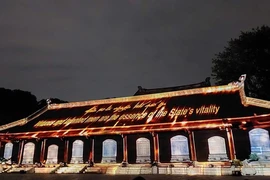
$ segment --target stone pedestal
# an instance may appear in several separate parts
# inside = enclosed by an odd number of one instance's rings
[[[229,161],[227,154],[209,154],[208,161]]]
[[[47,158],[46,163],[47,164],[57,164],[58,162],[56,161],[59,161],[55,158]]]
[[[151,163],[151,161],[150,156],[137,156],[136,163]]]
[[[265,153],[265,152],[262,154],[257,154],[257,155],[259,158],[259,160],[264,161],[270,161],[270,152],[268,153],[269,152]]]
[[[116,157],[102,157],[102,159],[101,163],[116,163]]]
[[[190,160],[189,155],[172,155],[171,158],[170,162],[173,162],[171,163],[176,162],[189,162]]]
[[[28,165],[33,164],[34,164],[33,159],[34,158],[23,158],[22,164]]]
[[[125,161],[124,160],[121,164],[122,167],[127,167],[128,165],[129,164]]]

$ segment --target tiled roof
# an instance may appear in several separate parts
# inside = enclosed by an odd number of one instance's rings
[[[134,94],[135,96],[138,95],[150,94],[166,92],[175,91],[183,90],[188,89],[192,89],[196,88],[207,87],[211,86],[210,79],[208,76],[205,80],[205,81],[197,83],[185,85],[179,86],[170,87],[156,88],[150,89],[144,88],[140,86],[138,86],[138,89],[136,93]]]

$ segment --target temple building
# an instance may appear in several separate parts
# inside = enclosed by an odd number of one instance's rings
[[[23,119],[4,125],[0,127],[0,156],[19,164],[33,164],[37,162],[48,164],[57,164],[61,163],[72,164],[109,164],[118,163],[124,167],[134,164],[149,164],[157,166],[167,163],[171,164],[195,162],[228,162],[235,159],[243,160],[248,158],[251,153],[257,154],[261,161],[270,162],[270,142],[269,138],[270,122],[270,101],[245,96],[244,86],[245,74],[238,80],[227,85],[211,86],[208,78],[203,82],[191,85],[156,89],[147,89],[140,87],[134,96],[58,104],[50,104],[31,115]]]

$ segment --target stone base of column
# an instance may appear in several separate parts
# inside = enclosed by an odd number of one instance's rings
[[[94,163],[91,159],[88,164],[88,167],[94,167]]]
[[[151,164],[152,168],[154,166],[158,167],[160,163],[161,162],[155,161],[154,160]]]
[[[128,166],[128,162],[124,161],[121,163],[122,168],[123,167],[127,167]]]
[[[65,162],[63,163],[63,167],[67,167],[68,165],[67,164],[69,163]]]

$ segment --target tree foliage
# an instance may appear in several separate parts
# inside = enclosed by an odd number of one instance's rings
[[[242,74],[246,74],[247,76],[245,83],[246,91],[248,96],[256,97],[261,99],[270,100],[270,64],[269,66],[270,58],[270,28],[267,26],[262,26],[247,32],[241,32],[240,36],[235,39],[231,39],[228,43],[223,52],[216,54],[212,61],[212,75],[216,81],[216,84],[226,84],[233,81],[237,80]]]
[[[46,100],[44,99],[38,102],[36,96],[30,93],[30,92],[19,90],[13,90],[2,88],[0,88],[0,97],[1,101],[0,106],[0,125],[6,124],[19,119],[24,118],[28,116],[39,109],[47,105]],[[64,103],[68,101],[63,101],[59,99],[53,98],[51,100],[52,103]]]
[[[0,124],[5,124],[18,119],[23,118],[29,115],[36,110],[37,102],[37,100],[35,96],[29,92],[18,90],[13,90],[2,88],[0,88],[0,96],[1,100],[0,107]]]

